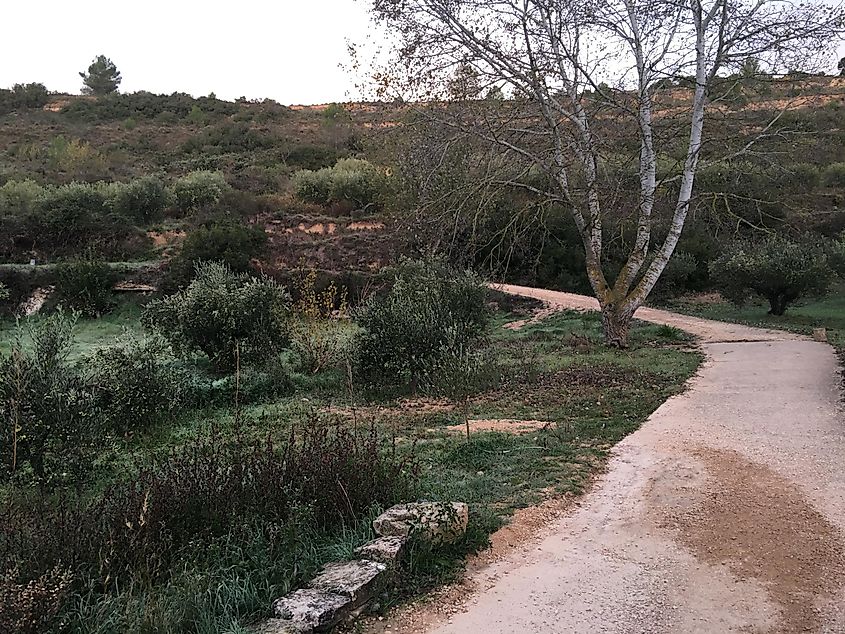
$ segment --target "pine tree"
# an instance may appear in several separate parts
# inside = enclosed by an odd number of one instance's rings
[[[103,55],[98,55],[93,61],[89,67],[87,72],[80,72],[79,74],[83,81],[82,93],[91,95],[100,96],[117,92],[118,87],[122,80],[121,75],[116,66],[110,59]]]

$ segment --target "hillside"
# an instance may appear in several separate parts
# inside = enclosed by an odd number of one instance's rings
[[[395,217],[406,212],[400,184],[390,183],[367,205],[348,201],[314,204],[294,195],[291,176],[299,170],[320,170],[348,157],[366,158],[387,172],[399,158],[388,143],[404,142],[402,122],[411,120],[411,107],[391,104],[358,103],[287,107],[273,102],[225,102],[212,97],[134,93],[98,98],[54,94],[37,107],[24,107],[0,116],[0,186],[30,181],[47,188],[77,182],[127,182],[155,175],[166,186],[195,171],[220,171],[230,187],[213,204],[189,210],[170,207],[142,220],[123,217],[105,203],[105,212],[89,217],[74,207],[61,222],[71,224],[84,215],[89,226],[74,234],[58,222],[61,215],[49,210],[39,213],[20,206],[21,192],[0,193],[0,254],[7,262],[60,261],[92,247],[110,260],[166,260],[178,253],[182,240],[198,226],[226,217],[264,229],[268,243],[255,260],[256,267],[277,274],[302,266],[333,272],[370,272],[396,259],[415,229],[413,217],[396,230]],[[749,88],[740,85],[710,113],[711,147],[726,147],[755,133],[782,109],[777,129],[747,158],[728,167],[702,172],[698,179],[698,214],[717,213],[727,226],[764,226],[770,222],[788,222],[796,231],[819,230],[830,235],[845,228],[841,212],[845,182],[829,166],[845,162],[845,80],[838,78],[785,78]],[[658,104],[659,116],[668,121],[683,111],[690,92],[682,86],[666,93]],[[537,281],[537,266],[521,262],[518,243],[509,261],[517,280]],[[461,242],[460,251],[489,259],[482,242],[470,247]],[[526,248],[541,238],[533,234],[519,238]],[[551,254],[550,267],[560,255]]]

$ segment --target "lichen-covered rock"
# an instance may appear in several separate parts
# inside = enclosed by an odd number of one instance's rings
[[[357,548],[354,552],[357,557],[383,563],[390,568],[397,568],[404,556],[408,539],[401,536],[388,536],[375,539]]]
[[[327,631],[341,620],[354,609],[352,598],[341,594],[312,588],[308,588],[295,591],[273,602],[273,611],[279,622],[272,623],[279,628],[277,632],[302,634]]]
[[[350,607],[356,607],[366,602],[380,590],[381,583],[385,581],[383,576],[387,568],[384,563],[368,560],[354,560],[354,561],[330,563],[324,566],[315,578],[310,582],[309,587],[323,592],[341,595],[351,600]]]
[[[460,502],[447,503],[435,502],[424,502],[395,505],[373,521],[374,532],[383,537],[395,536],[412,537],[434,543],[451,543],[458,540],[465,534],[468,522],[468,505]]]
[[[288,621],[276,618],[272,618],[263,622],[249,630],[252,634],[311,634],[314,632],[313,628],[305,626],[297,626]]]

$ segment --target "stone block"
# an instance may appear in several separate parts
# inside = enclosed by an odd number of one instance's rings
[[[404,537],[413,537],[434,543],[453,543],[465,534],[468,522],[468,505],[460,502],[447,503],[433,502],[424,502],[395,505],[373,521],[374,532],[383,537],[395,536]]]
[[[354,552],[356,556],[360,558],[383,563],[390,568],[394,568],[398,567],[405,554],[406,546],[408,541],[406,537],[398,536],[388,536],[375,539],[357,548]]]
[[[350,608],[354,608],[368,601],[381,589],[381,585],[385,580],[383,576],[387,568],[385,564],[379,562],[367,560],[355,560],[346,562],[327,563],[308,586],[317,591],[344,596],[351,600]]]
[[[273,612],[277,618],[268,623],[278,627],[275,631],[279,634],[295,634],[327,631],[343,619],[354,609],[353,601],[350,597],[337,593],[310,588],[305,588],[293,592],[273,602]]]

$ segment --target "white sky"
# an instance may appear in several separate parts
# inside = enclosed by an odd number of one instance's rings
[[[145,90],[157,93],[186,92],[198,97],[214,91],[219,98],[272,98],[284,104],[323,103],[357,98],[353,79],[337,66],[348,61],[347,39],[361,43],[370,28],[366,0],[146,0],[130,2],[123,0],[4,0],[0,33],[0,88],[19,82],[42,81],[50,91],[78,93],[81,86],[80,71],[86,70],[95,55],[102,53],[111,58],[122,73],[121,93]]]
[[[129,3],[124,0],[0,0],[4,8],[0,25],[0,88],[19,82],[41,81],[52,91],[78,93],[82,82],[77,73],[86,69],[96,54],[103,53],[115,62],[123,77],[121,92],[146,90],[157,93],[186,92],[198,97],[213,92],[220,98],[272,98],[284,104],[310,104],[359,99],[355,86],[356,79],[338,66],[349,61],[347,40],[362,44],[372,29],[367,13],[369,0],[141,0]],[[841,42],[839,55],[845,55],[845,42]]]

